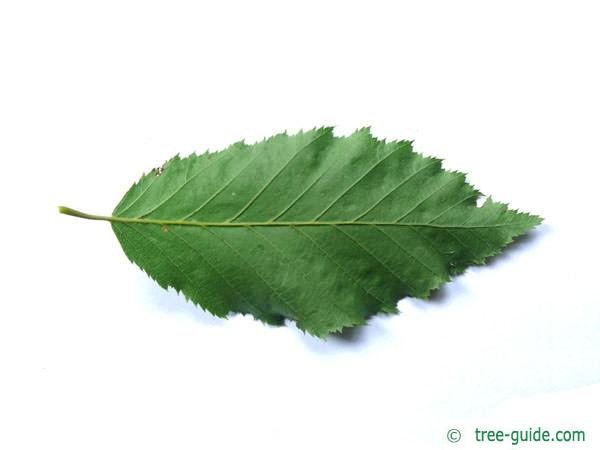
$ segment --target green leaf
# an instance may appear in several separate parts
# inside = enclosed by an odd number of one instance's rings
[[[465,174],[443,170],[440,160],[413,153],[411,142],[377,140],[364,128],[347,137],[333,137],[332,128],[319,128],[293,135],[279,134],[250,146],[241,141],[220,152],[174,158],[144,176],[125,194],[110,217],[89,215],[61,206],[61,212],[90,219],[109,220],[126,256],[164,288],[171,287],[216,316],[224,317],[232,312],[248,313],[269,324],[281,324],[287,318],[309,333],[320,337],[362,323],[378,312],[396,313],[398,300],[407,296],[425,298],[453,275],[463,272],[469,265],[478,264],[542,221],[539,217],[509,209],[506,205],[488,200],[479,208],[475,202],[481,194],[465,181]]]

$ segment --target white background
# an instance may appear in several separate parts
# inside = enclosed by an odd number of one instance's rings
[[[587,443],[555,448],[600,448],[600,325],[598,175],[600,110],[599,15],[592,1],[401,2],[130,2],[2,1],[0,8],[0,148],[2,288],[0,307],[0,449],[169,449],[358,449],[512,448],[510,444],[475,444],[474,427],[509,430],[536,427],[586,430]],[[172,292],[163,291],[126,259],[108,225],[58,215],[56,205],[63,204],[93,213],[109,213],[132,182],[176,153],[219,149],[242,138],[250,142],[283,130],[334,124],[339,135],[369,124],[378,137],[414,139],[417,151],[444,158],[446,167],[464,171],[479,189],[512,206],[545,216],[546,223],[487,267],[472,269],[447,286],[432,302],[403,299],[398,316],[374,318],[366,327],[323,342],[302,334],[293,326],[273,328],[239,315],[227,321],[215,319]],[[445,439],[448,428],[461,429],[463,440],[453,445]]]

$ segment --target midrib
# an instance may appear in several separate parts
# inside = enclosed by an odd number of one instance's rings
[[[512,222],[496,224],[477,225],[438,224],[418,222],[384,222],[362,221],[276,221],[254,222],[212,222],[181,220],[155,219],[108,216],[89,214],[64,206],[59,206],[60,213],[90,220],[95,220],[119,223],[165,225],[207,227],[225,227],[232,228],[255,227],[303,227],[326,226],[378,226],[411,227],[439,228],[444,229],[462,229],[495,228],[510,226],[517,226],[521,222]]]

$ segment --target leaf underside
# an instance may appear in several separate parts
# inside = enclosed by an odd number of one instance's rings
[[[299,328],[318,337],[363,323],[376,312],[396,313],[398,300],[407,296],[424,298],[453,276],[497,253],[513,239],[542,222],[539,217],[508,209],[507,205],[487,200],[480,208],[475,204],[481,194],[465,181],[465,174],[443,170],[439,159],[422,156],[412,151],[411,141],[382,141],[371,136],[369,129],[362,129],[346,137],[335,137],[331,128],[319,128],[293,135],[279,134],[252,145],[239,142],[220,152],[171,158],[160,170],[152,170],[131,187],[113,212],[112,227],[127,256],[164,288],[171,287],[215,316],[224,317],[233,312],[248,313],[268,324],[282,324],[285,318],[296,321]]]

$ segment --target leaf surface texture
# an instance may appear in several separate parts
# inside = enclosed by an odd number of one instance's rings
[[[465,181],[465,174],[443,170],[440,160],[415,154],[410,141],[385,141],[374,138],[366,128],[344,137],[334,137],[332,128],[319,128],[293,135],[279,134],[251,145],[239,141],[223,151],[170,159],[160,171],[152,170],[131,187],[112,213],[112,227],[127,256],[163,287],[172,287],[214,315],[224,317],[233,312],[247,313],[269,324],[282,324],[285,318],[296,321],[299,328],[319,337],[362,323],[378,312],[395,313],[398,300],[407,296],[427,298],[431,291],[472,265],[481,263],[541,221],[539,217],[509,209],[505,204],[487,200],[479,208],[476,203],[480,193]]]

